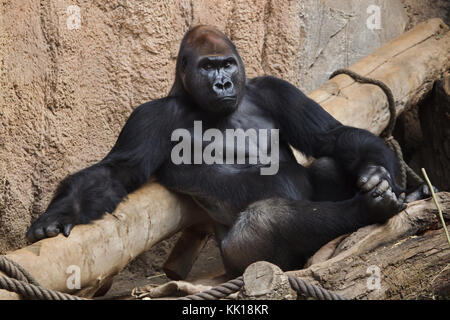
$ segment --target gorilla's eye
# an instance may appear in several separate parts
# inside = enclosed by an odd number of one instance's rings
[[[214,66],[210,63],[205,63],[207,64],[203,65],[203,69],[207,70],[211,70],[213,67]]]

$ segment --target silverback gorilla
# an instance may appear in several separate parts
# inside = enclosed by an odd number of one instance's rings
[[[112,212],[125,196],[142,185],[153,175],[168,189],[189,195],[210,214],[227,272],[231,276],[241,274],[250,263],[260,260],[270,261],[285,270],[301,268],[308,257],[329,241],[342,234],[351,232],[362,226],[386,221],[405,207],[405,193],[395,182],[397,164],[394,155],[378,137],[365,130],[344,126],[290,83],[274,77],[268,76],[246,79],[243,62],[232,42],[221,32],[211,26],[198,26],[187,32],[182,41],[177,60],[175,81],[168,96],[137,107],[128,119],[111,151],[103,160],[62,180],[46,211],[28,228],[27,237],[32,242],[62,233],[67,237],[74,225],[87,223],[102,216],[106,212]],[[195,135],[193,121],[201,121],[203,128],[218,130],[223,133],[227,129],[279,129],[278,173],[264,176],[260,173],[261,163],[187,163],[175,164],[170,157],[175,143],[171,138],[172,131],[182,128]],[[296,162],[289,144],[307,155],[317,159],[308,169]],[[242,152],[249,158],[249,152],[246,147]]]

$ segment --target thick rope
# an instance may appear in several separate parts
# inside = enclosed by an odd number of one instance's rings
[[[243,277],[241,276],[237,278],[220,285],[199,293],[179,298],[178,300],[215,300],[225,298],[231,294],[239,291],[243,285]],[[347,300],[344,297],[316,285],[311,284],[301,279],[291,275],[288,276],[288,277],[291,288],[299,294],[321,300]]]
[[[391,136],[387,138],[386,137],[385,142],[390,149],[395,153],[398,160],[400,164],[399,168],[400,170],[400,187],[405,188],[407,184],[407,172],[406,168],[407,166],[405,162],[404,161],[402,151],[400,146],[398,142]]]
[[[0,256],[0,270],[9,276],[0,275],[0,288],[8,291],[17,293],[26,299],[51,300],[90,300],[87,299],[53,290],[43,288],[38,283],[21,265],[9,259],[4,256]],[[216,300],[224,298],[231,294],[239,291],[243,285],[243,276],[239,277],[212,288],[199,293],[179,298],[179,300]],[[309,283],[299,278],[290,275],[288,276],[290,285],[297,293],[308,297],[312,297],[321,300],[346,300],[342,296],[320,287]]]
[[[177,300],[217,300],[228,296],[233,293],[238,292],[242,288],[243,284],[243,277],[241,276],[235,279],[234,279],[212,288],[208,290],[203,291],[199,293],[190,295],[182,297]]]
[[[329,78],[330,79],[340,74],[345,74],[351,77],[356,81],[362,83],[367,83],[376,85],[381,88],[387,97],[388,101],[388,105],[390,114],[389,122],[386,128],[380,135],[381,137],[386,138],[392,136],[392,132],[395,126],[396,119],[396,115],[395,102],[393,94],[390,88],[386,84],[379,80],[374,79],[362,76],[348,69],[338,69],[331,74]]]
[[[23,297],[27,299],[48,300],[88,300],[83,298],[68,294],[52,290],[46,289],[45,288],[21,281],[4,276],[0,275],[0,288],[8,291],[17,293]]]
[[[319,300],[347,300],[347,299],[335,293],[323,288],[309,283],[295,276],[289,275],[288,278],[292,289],[293,289],[299,294],[301,294],[307,297],[312,297]]]
[[[51,300],[87,300],[83,298],[53,290],[46,289],[40,286],[38,282],[19,264],[9,259],[4,256],[0,256],[0,271],[4,272],[7,276],[0,275],[0,288],[8,291],[17,293],[26,299]]]
[[[26,269],[25,269],[19,264],[14,261],[9,259],[4,256],[0,256],[0,270],[2,271],[8,276],[15,279],[33,284],[37,286],[41,285],[30,275]]]
[[[356,81],[362,83],[367,83],[376,85],[381,88],[387,97],[390,115],[389,122],[385,130],[380,135],[384,140],[386,144],[397,156],[400,166],[400,179],[399,183],[402,188],[406,190],[408,179],[409,179],[411,185],[419,185],[424,183],[423,179],[413,171],[409,165],[404,161],[402,152],[399,144],[392,135],[396,120],[396,114],[395,101],[391,89],[384,83],[382,81],[362,76],[348,69],[338,69],[330,75],[330,79],[339,74],[345,74],[351,77]]]

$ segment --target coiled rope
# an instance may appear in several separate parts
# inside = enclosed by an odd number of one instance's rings
[[[390,88],[384,83],[382,81],[360,75],[348,69],[338,69],[331,74],[329,78],[330,79],[340,74],[345,74],[351,77],[355,81],[362,83],[374,84],[381,88],[387,97],[390,116],[388,125],[380,135],[384,140],[387,146],[395,153],[400,165],[400,172],[399,183],[402,188],[406,190],[408,179],[411,185],[417,186],[424,183],[424,180],[412,170],[410,166],[404,161],[400,145],[392,135],[396,120],[396,112],[394,96]]]
[[[307,297],[311,297],[320,300],[346,300],[345,298],[333,292],[313,284],[309,283],[304,280],[288,274],[288,277],[291,288],[299,294]],[[242,275],[239,277],[205,291],[195,294],[179,298],[178,300],[215,300],[225,298],[231,294],[239,291],[244,284]]]
[[[296,294],[301,294],[307,297],[312,297],[319,300],[347,300],[347,299],[333,292],[316,285],[307,282],[300,278],[290,275],[288,277],[292,289],[293,289],[298,293]]]
[[[4,289],[11,292],[14,292],[20,295],[25,299],[50,300],[88,300],[86,299],[72,295],[44,288],[19,264],[9,259],[4,256],[0,256],[0,271],[4,272],[7,276],[0,275],[0,289]]]
[[[238,292],[242,288],[243,284],[243,277],[241,276],[212,288],[208,290],[203,291],[199,293],[190,295],[183,297],[177,299],[179,300],[217,300],[228,296],[233,293]]]
[[[4,272],[7,276],[0,275],[0,288],[20,295],[25,299],[50,300],[90,300],[84,298],[48,289],[41,287],[37,281],[20,265],[4,256],[0,256],[0,271]],[[216,300],[225,298],[231,294],[239,291],[244,284],[242,275],[239,277],[212,288],[199,293],[179,298],[179,300]],[[321,300],[345,300],[345,298],[328,290],[309,283],[299,278],[289,275],[289,282],[293,290],[301,295]]]

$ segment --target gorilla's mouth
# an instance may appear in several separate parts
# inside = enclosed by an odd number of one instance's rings
[[[216,113],[219,113],[225,115],[229,114],[235,111],[237,107],[237,97],[235,96],[225,96],[217,99],[215,103],[215,107],[213,111]]]
[[[218,101],[223,102],[235,102],[236,100],[236,96],[224,96],[226,97],[222,97],[218,98]]]

